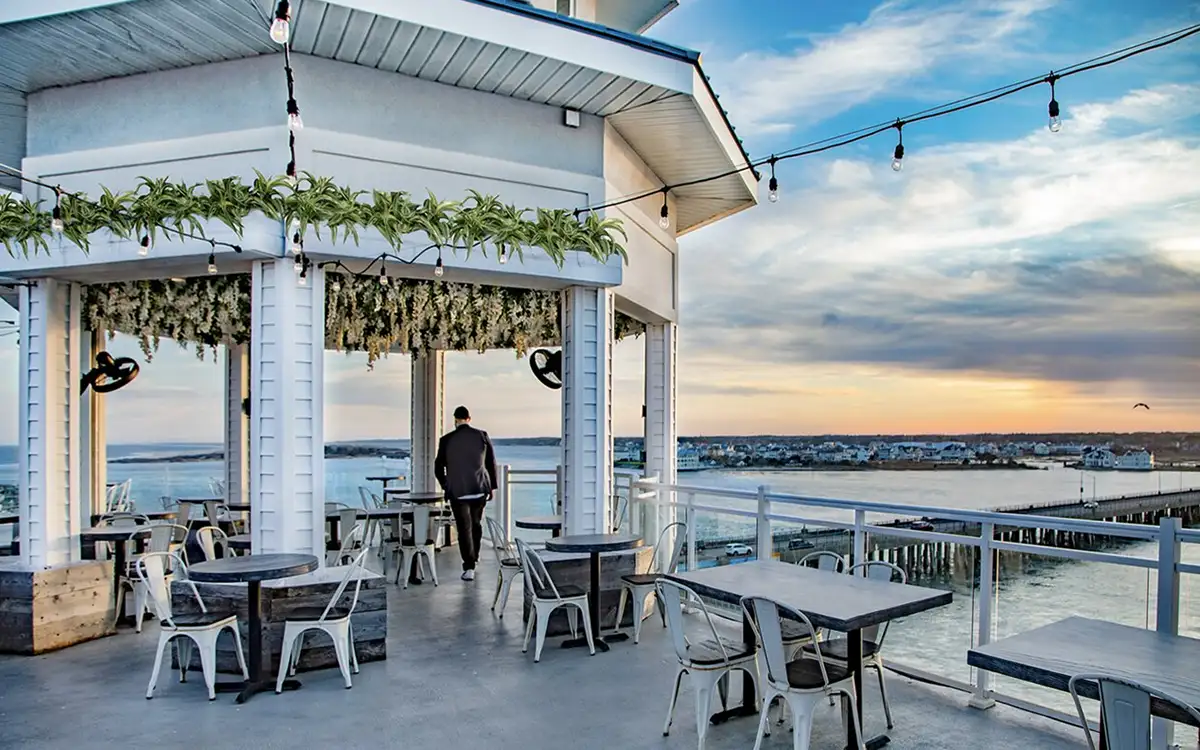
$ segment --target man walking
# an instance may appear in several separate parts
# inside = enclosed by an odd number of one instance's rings
[[[493,446],[487,433],[470,426],[470,411],[464,406],[458,406],[453,413],[455,430],[441,437],[435,461],[435,476],[450,502],[456,524],[463,569],[462,580],[472,581],[482,539],[482,523],[486,503],[491,499],[497,484],[497,471]]]

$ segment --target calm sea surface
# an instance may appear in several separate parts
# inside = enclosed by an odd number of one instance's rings
[[[752,490],[766,484],[772,491],[816,497],[882,501],[909,505],[982,509],[1080,498],[1081,472],[1054,467],[1042,470],[938,471],[707,471],[681,474],[680,484]],[[1145,627],[1154,624],[1156,580],[1152,570],[1106,564],[1063,561],[1039,556],[1004,554],[1000,566],[1000,581],[995,610],[1000,637],[1076,614]],[[964,655],[973,640],[976,590],[969,573],[974,566],[974,552],[966,549],[947,571],[925,574],[917,583],[956,592],[951,606],[895,622],[887,639],[891,658],[964,680],[970,678]],[[109,481],[132,479],[131,494],[139,508],[160,508],[160,498],[209,495],[209,482],[221,474],[220,462],[110,464]],[[1200,484],[1200,475],[1174,472],[1126,473],[1102,472],[1082,474],[1083,494],[1088,497],[1174,489]],[[408,460],[350,458],[325,460],[327,499],[358,504],[358,489],[368,475],[409,474]],[[548,469],[558,463],[557,447],[497,445],[498,460],[517,469]],[[549,513],[553,500],[553,485],[513,487],[513,516]],[[1181,631],[1200,637],[1200,580],[1187,574],[1182,582]],[[209,452],[218,448],[208,445],[176,445],[168,446],[111,446],[109,458]],[[700,538],[751,530],[744,522],[701,514],[697,523]],[[1059,694],[1001,680],[997,688],[1067,710],[1071,704]],[[1153,558],[1158,554],[1152,542],[1113,547],[1115,554]],[[16,468],[11,456],[0,453],[0,483],[16,483]],[[807,507],[797,512],[810,519],[845,519],[845,513]],[[1184,559],[1200,563],[1200,545],[1185,545]]]

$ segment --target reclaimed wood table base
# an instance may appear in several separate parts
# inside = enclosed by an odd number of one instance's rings
[[[814,626],[848,633],[847,664],[854,680],[858,714],[864,725],[862,659],[863,648],[862,629],[949,604],[953,600],[950,592],[835,573],[774,561],[758,561],[666,575],[668,579],[684,584],[701,596],[736,605],[746,596],[760,596],[776,600],[805,614]],[[738,717],[758,714],[755,687],[749,679],[743,679],[743,705],[714,715],[711,722],[719,723]],[[875,750],[888,744],[891,739],[885,734],[870,738],[864,743],[869,750]],[[852,724],[846,721],[847,750],[859,747],[857,734]],[[748,645],[755,648],[756,640],[749,622],[743,617],[743,640]]]
[[[546,542],[546,549],[550,551],[569,553],[587,552],[590,557],[589,573],[590,581],[588,596],[589,619],[595,648],[604,653],[609,650],[609,642],[620,642],[628,639],[628,635],[620,632],[602,636],[600,628],[600,593],[601,553],[635,549],[643,545],[643,540],[633,535],[623,534],[595,534],[593,535],[576,535],[554,538]],[[562,648],[588,647],[587,637],[569,639],[563,642]]]
[[[292,577],[310,572],[318,568],[318,559],[312,555],[283,553],[227,558],[195,564],[188,569],[189,579],[200,582],[218,583],[247,582],[248,636],[248,661],[249,681],[219,682],[216,686],[217,692],[239,692],[235,702],[241,704],[257,693],[274,690],[274,681],[263,677],[261,602],[261,581]],[[302,685],[298,680],[289,679],[284,682],[283,690],[296,690]],[[285,668],[286,660],[281,660],[281,669]]]

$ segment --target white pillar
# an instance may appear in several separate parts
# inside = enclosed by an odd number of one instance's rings
[[[612,397],[613,295],[610,289],[575,286],[564,291],[562,297],[562,464],[564,468],[564,534],[604,533],[609,510],[613,471],[612,460]]]
[[[80,520],[90,526],[91,515],[102,513],[107,489],[107,457],[105,396],[90,389],[80,398],[80,410],[81,468],[83,475],[81,486]],[[80,365],[81,375],[95,366],[96,356],[104,347],[104,332],[98,331],[83,335],[81,360]]]
[[[439,440],[443,432],[445,407],[444,380],[445,351],[436,350],[428,353],[413,355],[412,362],[411,433],[410,486],[414,492],[436,492],[439,488],[434,475],[434,463]]]
[[[646,324],[644,369],[645,391],[645,422],[644,426],[645,476],[658,477],[658,481],[665,484],[675,484],[677,477],[676,380],[677,327],[674,323]],[[648,539],[656,539],[660,529],[674,519],[673,509],[668,505],[657,513],[647,513],[644,517],[644,530]],[[660,498],[666,502],[673,500],[670,496]]]
[[[256,553],[296,552],[314,554],[323,561],[324,537],[324,452],[323,423],[324,272],[310,267],[305,284],[301,285],[290,259],[255,261],[252,276],[252,320],[250,354],[250,466],[252,551]]]
[[[80,287],[76,285],[42,278],[20,289],[20,320],[18,481],[19,493],[21,562],[33,570],[67,564],[79,558],[80,499],[82,482],[79,409],[80,359],[83,337],[80,322]]]
[[[249,501],[250,493],[249,481],[250,475],[249,466],[250,422],[243,405],[250,394],[250,371],[247,345],[230,344],[225,349],[224,426],[224,468],[225,496],[227,502],[244,504]]]

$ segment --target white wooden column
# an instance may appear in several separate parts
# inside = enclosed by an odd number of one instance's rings
[[[645,389],[645,422],[644,426],[645,476],[658,476],[660,483],[675,484],[677,476],[676,380],[677,326],[673,323],[646,324],[644,369]],[[656,513],[646,514],[644,528],[647,538],[656,538],[660,530],[674,519],[673,509],[669,505]],[[662,497],[662,501],[671,501],[672,497]]]
[[[225,351],[224,420],[224,444],[225,466],[224,477],[227,501],[233,503],[249,503],[250,491],[249,449],[250,445],[250,421],[243,407],[244,400],[250,396],[250,369],[247,345],[229,344]]]
[[[80,397],[81,470],[84,474],[81,485],[80,516],[81,522],[90,525],[91,515],[103,512],[107,486],[107,460],[105,396],[90,389]],[[104,349],[105,332],[92,332],[83,334],[80,367],[81,375],[95,366],[96,354]]]
[[[324,351],[324,272],[310,267],[305,284],[300,284],[291,259],[255,261],[252,276],[252,320],[250,352],[250,466],[252,551],[256,553],[300,552],[314,554],[323,561],[324,525],[323,355]]]
[[[18,465],[21,558],[23,564],[34,570],[66,564],[79,559],[80,499],[82,486],[79,397],[81,347],[84,335],[80,325],[80,286],[42,278],[20,289],[20,319]]]
[[[410,486],[414,492],[436,492],[439,488],[434,475],[434,463],[439,440],[444,430],[445,399],[444,388],[445,351],[436,350],[425,354],[414,355],[412,361],[412,374]]]
[[[562,294],[562,381],[562,464],[564,468],[564,534],[604,533],[609,509],[613,477],[612,454],[612,362],[614,303],[611,289],[590,287],[571,287]]]

